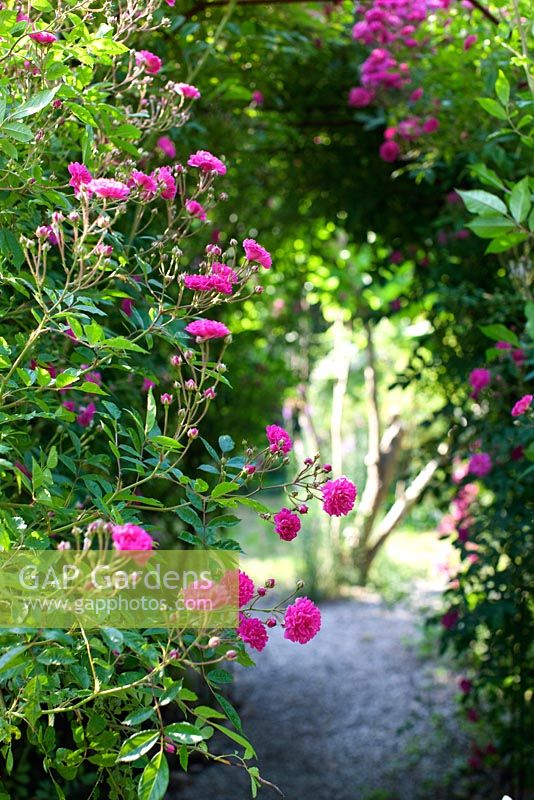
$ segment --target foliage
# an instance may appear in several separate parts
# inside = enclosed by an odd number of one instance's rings
[[[269,427],[260,447],[237,448],[227,429],[218,427],[215,447],[201,436],[203,417],[222,386],[229,387],[223,356],[232,336],[225,324],[204,317],[222,303],[248,302],[261,293],[260,264],[269,267],[270,255],[253,242],[242,248],[232,239],[225,250],[213,245],[195,248],[191,240],[220,199],[215,190],[227,170],[223,161],[202,150],[180,152],[187,164],[162,165],[162,153],[153,147],[162,133],[186,125],[199,94],[195,86],[173,80],[176,67],[141,47],[165,38],[168,27],[158,2],[118,3],[103,9],[89,0],[55,5],[35,0],[28,15],[11,7],[0,10],[2,115],[0,128],[1,252],[0,392],[2,397],[0,547],[4,551],[56,548],[78,552],[120,546],[120,535],[137,536],[138,549],[152,549],[154,531],[169,546],[239,550],[239,543],[226,533],[240,523],[233,511],[244,505],[273,523],[269,510],[254,498],[268,476],[287,464],[291,441],[282,429]],[[170,762],[186,771],[190,756],[197,754],[247,769],[254,796],[262,780],[236,710],[223,694],[232,674],[220,667],[228,661],[253,666],[244,641],[261,650],[268,637],[263,619],[250,616],[250,605],[273,586],[255,588],[244,576],[247,588],[238,628],[212,631],[182,629],[122,631],[111,628],[88,631],[76,624],[69,630],[11,629],[0,634],[0,753],[3,760],[4,797],[25,797],[26,758],[42,760],[43,791],[73,798],[83,785],[112,798],[158,799],[166,795]],[[281,480],[294,520],[305,502],[319,496],[327,475],[316,457],[307,460],[295,479]],[[303,643],[318,631],[319,611],[306,601],[310,626],[303,632],[286,609],[286,638]],[[215,730],[229,740],[230,753],[222,759],[209,748]],[[277,602],[261,612],[274,624],[284,615],[284,604]],[[194,672],[202,687],[203,698],[189,686]]]
[[[473,727],[471,766],[481,769],[484,761],[500,754],[500,764],[514,796],[525,797],[532,782],[532,756],[527,733],[533,722],[531,692],[534,618],[529,590],[534,577],[531,481],[534,457],[532,394],[528,394],[534,375],[534,310],[530,256],[533,237],[531,216],[533,179],[530,175],[507,182],[481,164],[478,172],[501,196],[480,189],[460,193],[469,211],[476,215],[470,227],[482,238],[491,240],[486,252],[504,254],[508,278],[516,293],[515,303],[502,306],[499,322],[479,326],[486,344],[485,355],[469,376],[471,394],[464,400],[454,455],[452,479],[455,486],[450,515],[443,519],[442,530],[452,536],[462,562],[457,573],[453,572],[445,597],[447,607],[440,621],[443,627],[442,644],[464,658],[469,673],[460,683],[465,711]],[[503,73],[496,82],[497,103],[508,109],[508,81]],[[517,132],[522,154],[532,154],[532,139]],[[476,730],[480,720],[481,733],[489,728],[492,740],[483,742]],[[517,300],[522,300],[523,314],[516,314]],[[517,117],[517,110],[506,110],[506,117]]]

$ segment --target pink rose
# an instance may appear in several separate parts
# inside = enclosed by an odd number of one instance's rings
[[[144,68],[147,73],[152,74],[157,74],[160,70],[162,66],[162,61],[158,56],[147,50],[142,50],[135,53],[136,66]]]
[[[317,635],[321,627],[321,613],[315,604],[308,597],[299,597],[295,602],[286,609],[284,620],[284,638],[297,643],[304,644],[308,642]]]
[[[277,425],[270,425],[266,427],[266,433],[271,452],[276,453],[281,453],[285,455],[291,451],[293,444],[292,440],[288,433],[284,429]]]
[[[179,94],[188,99],[197,99],[201,97],[201,93],[196,86],[185,83],[175,83],[174,86],[175,91]]]
[[[514,405],[511,411],[511,416],[515,417],[519,416],[525,413],[531,405],[533,399],[533,395],[529,394],[519,399]]]
[[[189,166],[197,168],[206,173],[215,173],[221,175],[226,174],[227,169],[224,163],[219,159],[207,151],[201,150],[190,156],[187,162]]]
[[[321,490],[323,497],[323,509],[329,516],[346,516],[354,507],[357,495],[357,487],[349,480],[344,475],[339,478],[328,481],[322,485]]]
[[[158,147],[164,155],[173,160],[176,156],[176,148],[172,140],[167,136],[163,136],[158,139],[157,144]]]
[[[281,540],[286,541],[292,541],[297,535],[301,527],[301,522],[299,517],[286,508],[282,508],[278,513],[274,515],[275,529]]]
[[[350,107],[357,108],[365,107],[371,104],[375,97],[375,92],[359,87],[350,88],[348,99],[348,104]]]
[[[204,341],[212,339],[225,337],[231,333],[229,329],[221,322],[205,319],[201,319],[190,323],[185,327],[185,331],[196,338],[200,341]]]
[[[92,179],[86,184],[89,191],[99,197],[107,199],[125,200],[131,192],[128,186],[120,181],[112,179],[101,178],[99,179]]]
[[[243,242],[243,246],[247,260],[257,262],[266,269],[270,268],[272,264],[272,258],[269,252],[253,239],[245,239]]]
[[[149,533],[141,527],[130,523],[122,525],[114,525],[112,529],[112,539],[116,550],[121,551],[144,551],[153,549],[153,540]]]
[[[239,637],[253,648],[260,652],[265,648],[268,640],[268,634],[262,621],[257,618],[248,618],[243,615],[239,624],[237,631]]]
[[[396,142],[392,141],[384,141],[379,150],[379,155],[382,160],[389,163],[396,161],[400,154],[400,147]]]

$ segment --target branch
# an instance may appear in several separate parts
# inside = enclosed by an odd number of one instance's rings
[[[468,2],[475,7],[488,19],[495,25],[499,25],[500,23],[499,19],[492,14],[488,9],[477,0],[468,0]]]
[[[378,527],[378,537],[369,552],[369,562],[373,559],[391,533],[416,503],[430,482],[448,450],[442,445],[438,448],[441,458],[437,457],[428,462],[413,480],[401,497],[397,499],[385,516]]]

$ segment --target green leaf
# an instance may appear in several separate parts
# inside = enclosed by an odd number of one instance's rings
[[[489,338],[495,341],[503,341],[519,347],[519,341],[515,333],[507,329],[504,325],[498,323],[485,326],[480,326],[480,330]]]
[[[223,696],[219,694],[214,692],[214,695],[224,712],[227,717],[237,730],[242,731],[242,725],[241,720],[238,713],[231,703]]]
[[[145,426],[145,435],[147,435],[153,430],[156,420],[156,413],[157,409],[156,404],[153,393],[152,388],[150,388],[147,394],[147,408]]]
[[[152,437],[147,441],[150,443],[159,445],[165,449],[174,450],[178,450],[183,449],[183,445],[174,439],[173,438],[161,435],[157,435]]]
[[[121,43],[110,38],[97,38],[87,44],[87,51],[96,56],[101,55],[119,55],[128,52],[128,48]]]
[[[84,381],[80,387],[76,387],[78,390],[90,394],[95,394],[103,396],[107,396],[108,393],[104,390],[97,384],[91,381]]]
[[[270,513],[270,509],[265,505],[256,500],[246,497],[237,496],[236,499],[238,503],[245,506],[250,508],[259,513]]]
[[[67,102],[65,105],[69,108],[72,114],[78,119],[85,124],[97,128],[97,123],[90,111],[88,109],[77,103],[71,102]]]
[[[507,210],[506,206],[500,198],[484,190],[479,190],[465,191],[457,190],[457,192],[462,198],[468,210],[472,213],[482,215],[482,216],[496,212],[506,214]]]
[[[93,345],[103,341],[105,337],[105,332],[103,328],[95,321],[93,321],[89,324],[83,327],[85,337],[89,343],[89,344]]]
[[[183,505],[176,508],[176,514],[186,523],[191,525],[195,528],[200,530],[203,528],[203,524],[201,520],[196,511],[189,506]]]
[[[165,727],[165,734],[171,738],[174,741],[180,744],[196,744],[203,740],[203,735],[199,728],[187,722],[183,722],[179,723],[174,723]]]
[[[63,372],[58,375],[55,380],[55,384],[57,388],[63,388],[72,384],[76,382],[79,378],[76,370],[69,368]]]
[[[237,491],[241,487],[237,483],[230,481],[223,481],[215,487],[210,496],[215,499],[231,492]]]
[[[467,227],[471,229],[475,234],[481,238],[494,238],[501,235],[515,231],[514,223],[502,216],[488,216],[476,217],[472,222],[468,223]]]
[[[469,168],[472,175],[478,178],[483,184],[491,186],[498,189],[504,190],[505,188],[504,184],[495,171],[491,169],[482,163],[478,163]]]
[[[221,712],[213,708],[206,706],[199,706],[194,709],[194,714],[204,719],[226,719],[225,715]]]
[[[3,654],[0,658],[0,672],[4,670],[13,665],[13,662],[20,660],[19,657],[28,647],[27,645],[18,645],[11,648]]]
[[[500,236],[494,239],[488,246],[485,251],[485,253],[500,253],[506,251],[528,239],[528,234],[511,232],[503,236]]]
[[[147,351],[142,348],[138,345],[136,343],[132,342],[125,337],[115,337],[110,339],[105,340],[102,344],[115,349],[129,350],[135,352],[146,353]]]
[[[223,435],[218,438],[219,447],[223,453],[231,452],[235,447],[235,443],[231,436],[227,435]]]
[[[154,708],[151,707],[138,710],[132,712],[124,719],[122,724],[128,726],[134,726],[138,725],[147,720],[155,713]]]
[[[531,203],[530,180],[527,175],[513,187],[509,200],[509,207],[515,222],[520,223],[524,221],[528,215]]]
[[[30,127],[18,122],[4,123],[0,129],[0,133],[21,142],[29,142],[33,140],[34,136]]]
[[[162,800],[166,794],[169,782],[169,769],[167,760],[163,752],[158,752],[144,769],[138,784],[138,796],[139,800]]]
[[[211,724],[221,732],[240,745],[244,748],[244,758],[246,759],[255,758],[256,753],[250,742],[243,736],[231,729],[213,722]]]
[[[207,678],[210,683],[223,684],[229,684],[233,682],[233,678],[231,674],[227,671],[222,669],[216,669],[211,671],[207,674]]]
[[[484,110],[488,112],[492,116],[501,120],[507,120],[507,116],[506,112],[502,106],[495,100],[491,98],[477,98],[477,101]]]
[[[510,85],[508,80],[503,71],[499,70],[498,76],[495,85],[495,91],[500,102],[504,107],[508,104],[510,96]]]
[[[188,766],[189,756],[189,752],[186,746],[183,744],[179,751],[179,757],[180,765],[183,771],[187,772]]]
[[[159,734],[158,730],[149,730],[134,734],[123,743],[118,756],[118,761],[128,762],[136,760],[148,752],[158,740]]]
[[[60,87],[60,83],[58,85],[50,89],[44,90],[37,93],[28,99],[26,102],[19,106],[10,114],[9,119],[13,119],[15,120],[36,114],[50,104],[54,98]]]
[[[534,302],[530,301],[526,303],[525,310],[525,314],[527,321],[526,329],[527,333],[532,340],[534,340]]]

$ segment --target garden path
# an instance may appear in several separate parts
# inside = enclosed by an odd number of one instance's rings
[[[460,747],[454,716],[455,679],[444,667],[420,656],[418,614],[400,606],[389,610],[375,598],[364,601],[342,600],[322,605],[323,629],[317,638],[304,647],[284,641],[281,629],[272,630],[269,645],[258,657],[256,670],[238,669],[234,701],[238,704],[245,728],[257,750],[262,776],[278,785],[288,800],[410,800],[440,796],[436,786],[444,780]],[[169,798],[180,800],[247,800],[250,796],[248,776],[237,769],[217,765],[205,768],[184,781],[177,774]],[[280,796],[267,786],[259,794],[265,800]]]

